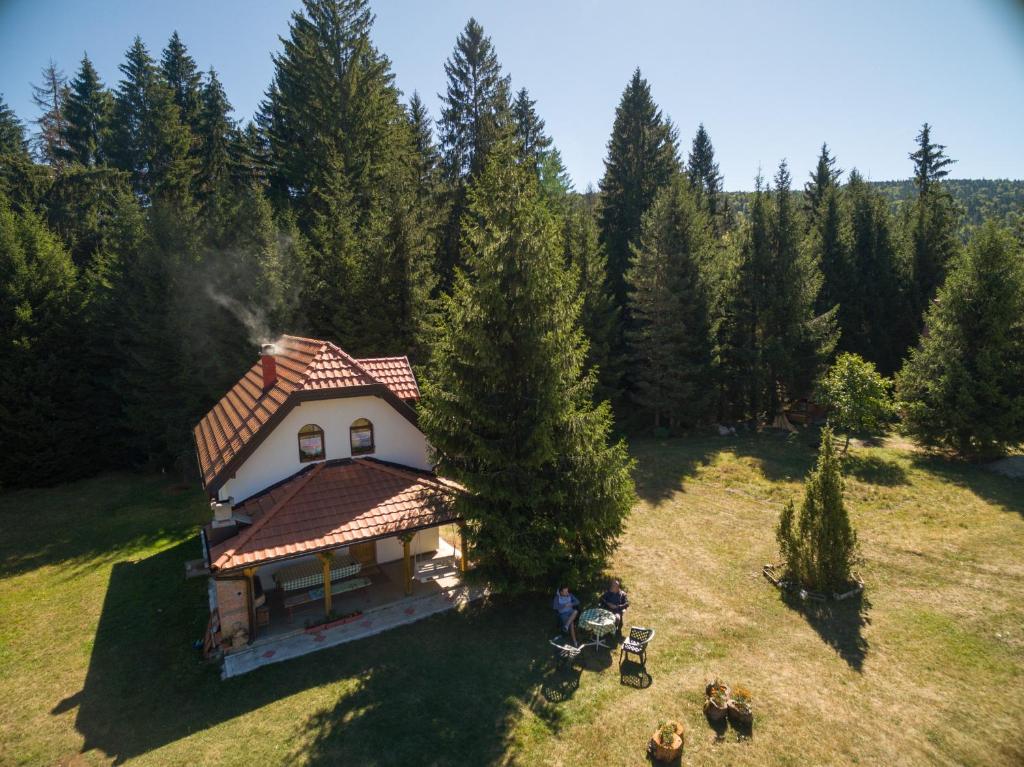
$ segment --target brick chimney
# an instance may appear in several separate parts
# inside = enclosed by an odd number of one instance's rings
[[[273,344],[263,344],[261,348],[261,355],[263,386],[264,391],[268,390],[274,386],[278,379],[276,361],[275,357],[276,349]]]

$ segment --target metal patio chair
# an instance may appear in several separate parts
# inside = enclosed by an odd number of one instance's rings
[[[629,655],[635,655],[639,660],[641,666],[646,672],[646,653],[647,647],[655,635],[655,630],[651,628],[633,626],[630,629],[628,637],[624,640],[620,650],[619,665],[621,669],[624,657],[628,659]]]

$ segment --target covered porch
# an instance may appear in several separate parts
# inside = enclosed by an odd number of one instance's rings
[[[358,623],[380,626],[372,614],[415,600],[435,600],[428,612],[451,606],[467,595],[462,580],[467,561],[461,523],[451,511],[452,486],[432,474],[367,459],[319,463],[231,509],[231,520],[239,529],[209,547],[211,624],[208,642],[225,654],[225,672],[239,664],[228,660],[234,655],[293,637],[300,638],[288,646],[315,649],[299,635],[322,635]],[[422,617],[425,606],[407,604],[400,615]]]

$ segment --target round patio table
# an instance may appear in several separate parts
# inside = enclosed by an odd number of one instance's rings
[[[615,615],[609,611],[601,608],[590,608],[583,611],[579,618],[579,626],[594,635],[593,642],[586,643],[582,646],[602,647],[607,649],[609,645],[603,644],[602,637],[615,630]]]

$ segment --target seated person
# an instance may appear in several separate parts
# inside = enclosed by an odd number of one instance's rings
[[[627,594],[621,588],[620,580],[614,579],[610,582],[608,590],[602,596],[600,600],[601,607],[613,613],[615,617],[616,629],[621,633],[623,621],[623,614],[625,610],[629,605]]]
[[[574,645],[578,645],[575,629],[575,622],[579,614],[579,601],[570,591],[568,586],[560,586],[553,600],[553,608],[558,614],[560,624],[562,631],[569,634]]]

